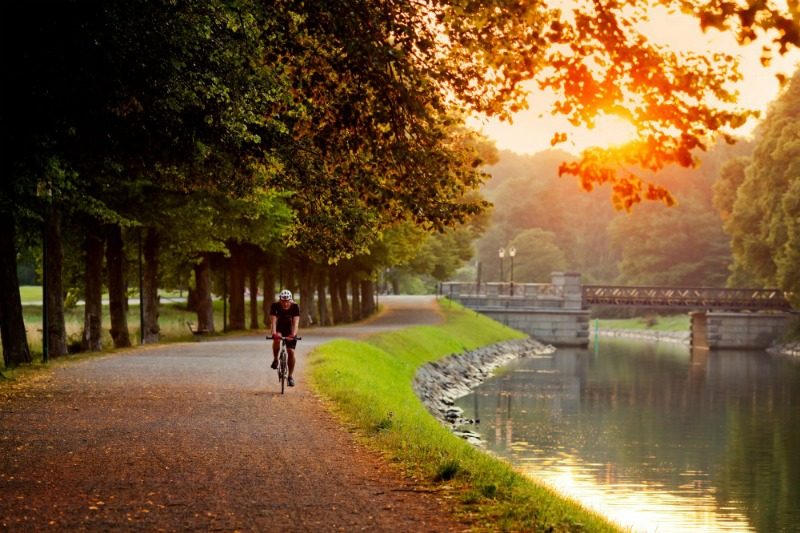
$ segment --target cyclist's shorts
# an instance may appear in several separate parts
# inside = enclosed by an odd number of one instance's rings
[[[294,349],[296,348],[297,340],[295,339],[291,339],[293,340],[286,340],[285,342],[288,349]]]

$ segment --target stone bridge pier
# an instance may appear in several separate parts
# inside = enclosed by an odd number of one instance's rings
[[[786,330],[789,318],[788,313],[735,312],[695,311],[690,313],[691,321],[691,345],[696,348],[719,349],[764,349],[770,346],[774,340],[779,339]]]

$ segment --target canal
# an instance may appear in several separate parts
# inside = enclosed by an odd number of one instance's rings
[[[560,349],[552,354],[516,360],[457,402],[466,416],[480,420],[472,429],[480,433],[487,449],[511,462],[519,469],[635,531],[752,531],[763,532],[800,531],[800,362],[760,352],[692,350],[684,345],[603,339],[589,349]]]

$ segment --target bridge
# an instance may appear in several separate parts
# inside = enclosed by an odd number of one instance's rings
[[[589,340],[589,310],[593,307],[634,307],[667,310],[684,310],[691,315],[692,343],[694,347],[727,348],[765,348],[784,331],[792,308],[784,292],[777,289],[737,289],[602,285],[581,285],[579,273],[553,272],[550,283],[470,283],[448,282],[440,285],[441,294],[487,316],[527,333],[544,342],[562,346],[586,346]]]
[[[791,311],[791,306],[782,291],[775,289],[729,289],[705,288],[636,287],[591,285],[583,285],[582,290],[582,299],[584,307],[597,306],[611,306],[644,307],[662,309],[716,310],[739,311],[759,311],[764,310]]]

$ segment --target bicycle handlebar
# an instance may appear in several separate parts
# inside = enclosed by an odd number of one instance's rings
[[[272,335],[267,335],[265,338],[268,340],[274,339]],[[295,340],[302,340],[302,337],[296,336],[292,339]],[[279,335],[280,340],[286,340],[287,338],[281,335]]]

